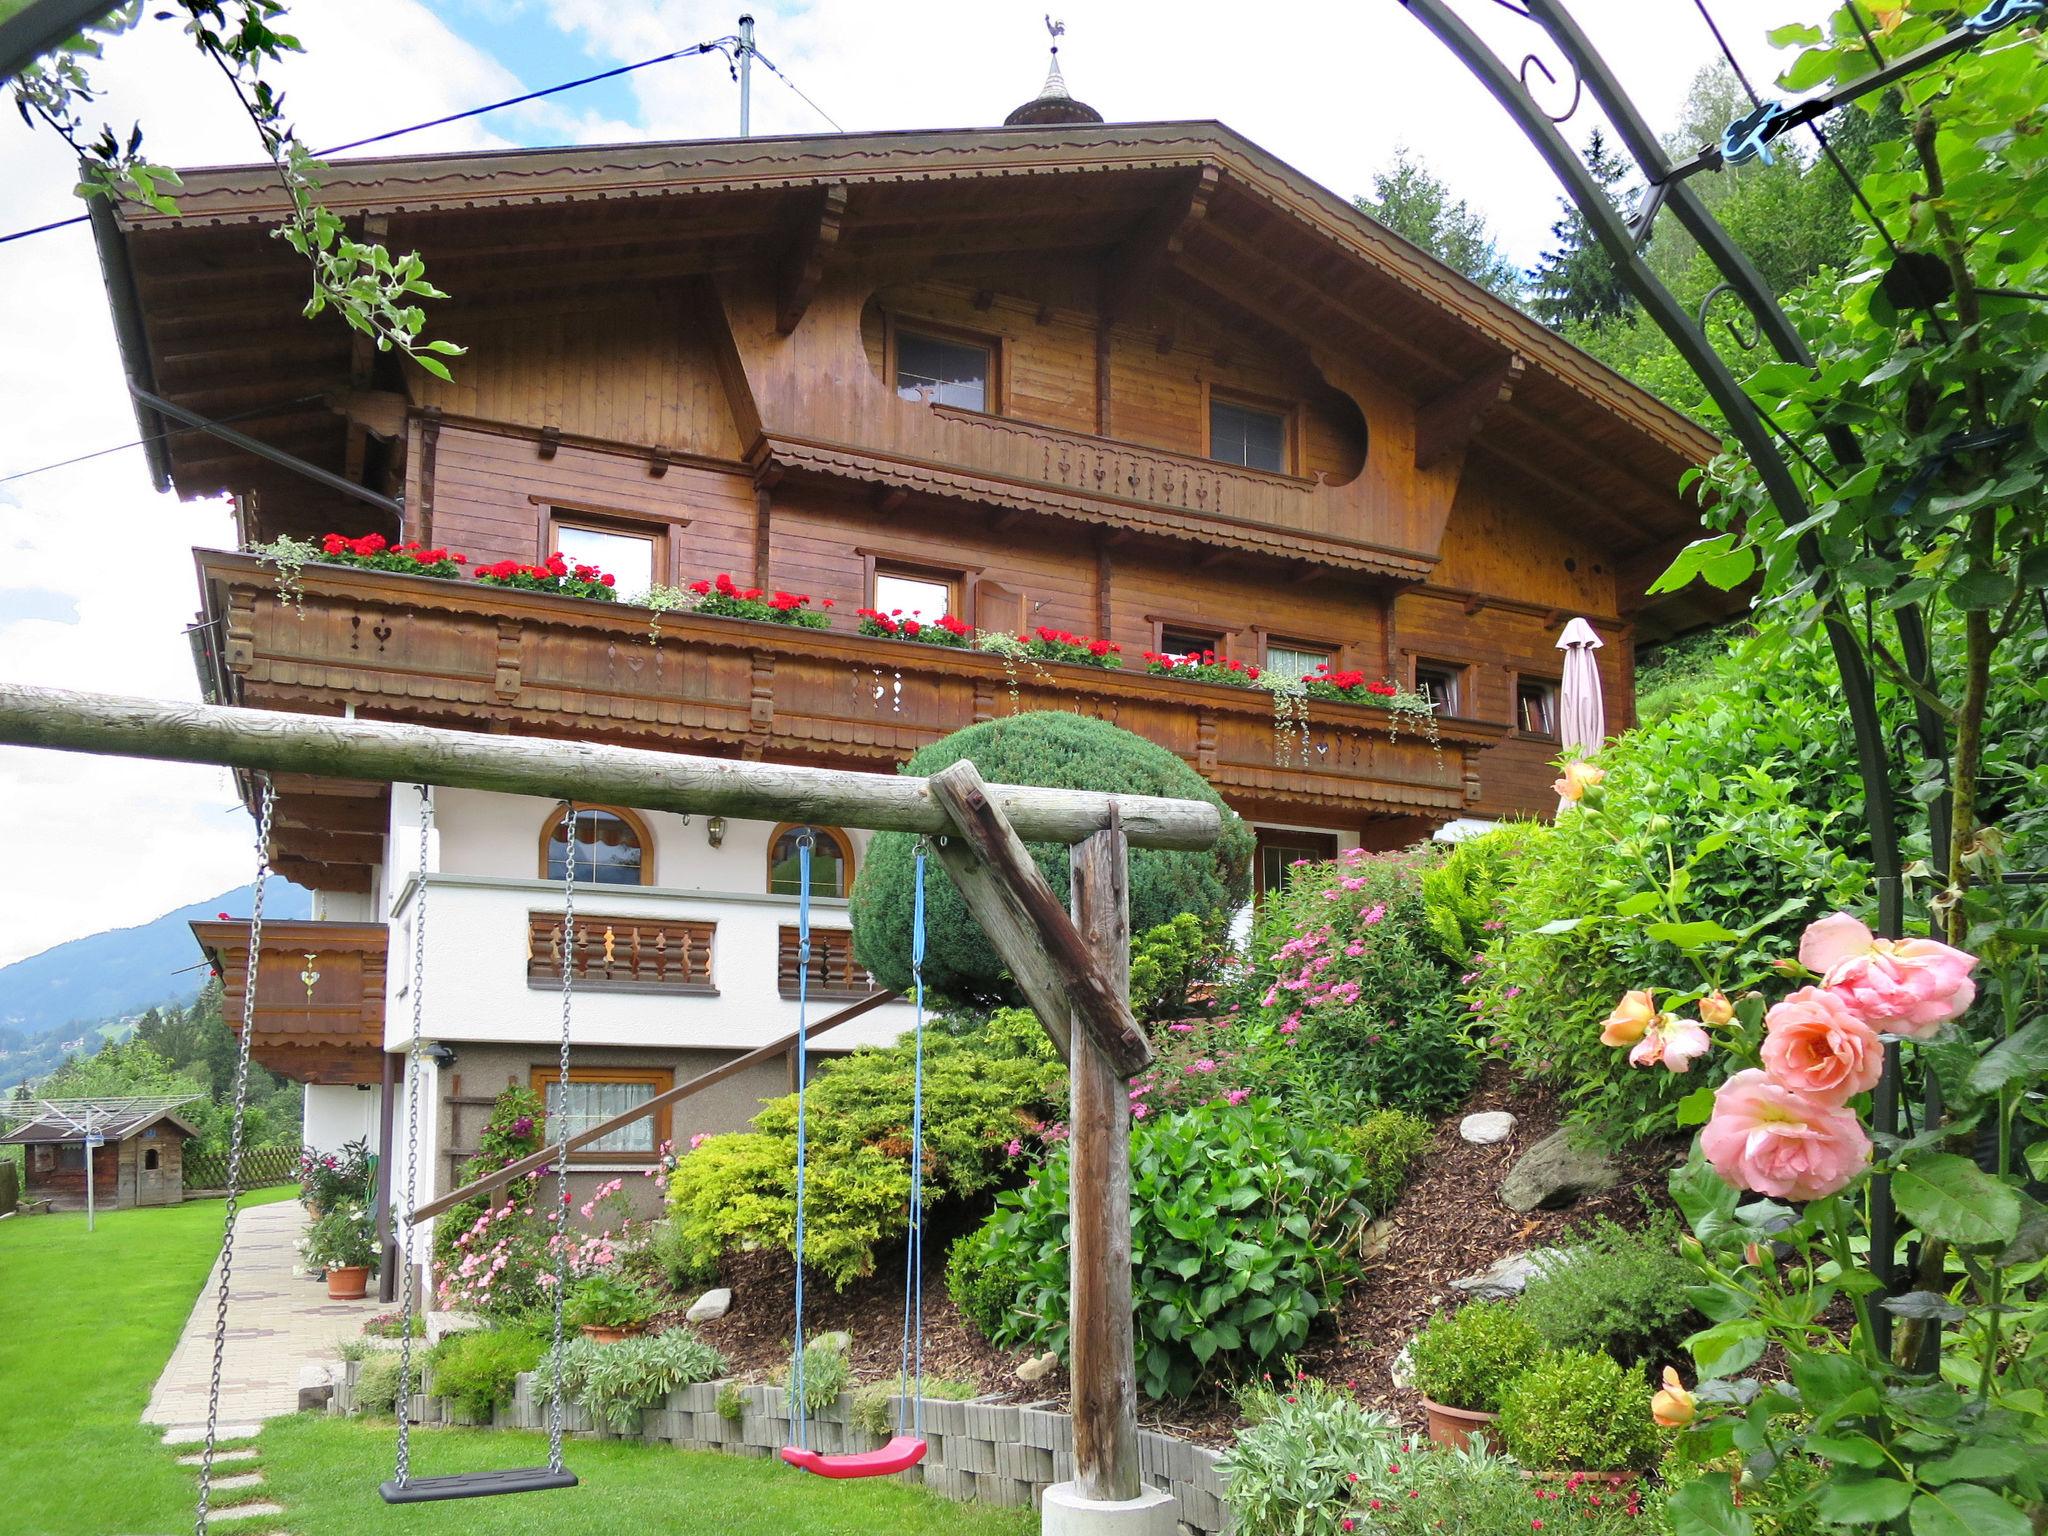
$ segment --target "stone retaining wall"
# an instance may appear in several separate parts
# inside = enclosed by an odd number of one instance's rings
[[[1037,1506],[1045,1487],[1073,1477],[1071,1418],[1062,1410],[1013,1403],[924,1399],[922,1408],[928,1452],[922,1463],[897,1476],[950,1498],[1014,1507]],[[793,1431],[784,1390],[757,1384],[737,1386],[743,1413],[736,1424],[716,1410],[722,1383],[712,1382],[676,1390],[663,1406],[643,1410],[638,1435],[618,1435],[572,1402],[564,1405],[564,1429],[571,1434],[669,1443],[681,1449],[717,1451],[766,1459],[791,1442]],[[1139,1431],[1142,1480],[1176,1498],[1184,1530],[1204,1536],[1229,1530],[1215,1451],[1151,1431]],[[486,1421],[476,1419],[443,1397],[415,1394],[412,1414],[416,1423],[545,1430],[547,1419],[547,1384],[532,1372],[518,1376],[513,1399]],[[829,1454],[874,1450],[884,1441],[853,1423],[851,1395],[843,1393],[832,1406],[809,1418],[811,1448]],[[359,1364],[351,1362],[341,1371],[330,1406],[334,1412],[350,1412]]]

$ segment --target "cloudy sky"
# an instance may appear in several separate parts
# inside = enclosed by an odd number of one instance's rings
[[[137,430],[125,398],[94,252],[82,227],[0,244],[0,679],[186,699],[196,692],[183,630],[197,606],[189,549],[231,538],[224,507],[153,494],[135,447],[52,470],[40,467],[131,442]],[[1072,91],[1114,120],[1218,118],[1347,197],[1407,144],[1487,213],[1508,252],[1526,263],[1541,249],[1557,207],[1552,180],[1495,106],[1396,0],[1309,0],[1268,8],[1195,0],[1080,0],[1064,5],[1063,65]],[[730,33],[739,0],[294,0],[290,24],[308,51],[279,72],[303,135],[314,145],[340,142],[476,106]],[[250,877],[250,832],[224,771],[0,749],[0,803],[9,876],[0,882],[0,964],[82,934],[146,920]],[[1035,92],[1046,67],[1042,0],[772,0],[756,5],[759,50],[848,131],[991,124]],[[723,136],[737,132],[737,90],[720,59],[672,61],[544,102],[412,136],[401,145],[421,150]],[[113,40],[95,74],[111,122],[143,122],[155,159],[185,165],[248,160],[256,147],[217,79],[168,23]],[[1665,128],[1713,44],[1692,0],[1576,0],[1574,11],[1656,123]],[[75,213],[68,153],[53,136],[28,132],[9,110],[0,122],[0,234]],[[1818,0],[1717,0],[1716,13],[1743,61],[1762,77],[1775,72],[1767,27],[1821,10]],[[831,124],[779,79],[755,72],[755,132],[829,132]],[[1538,35],[1491,0],[1457,0],[1465,17],[1518,56]]]

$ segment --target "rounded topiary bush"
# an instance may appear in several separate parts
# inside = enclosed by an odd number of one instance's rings
[[[1656,1463],[1662,1438],[1651,1413],[1651,1392],[1641,1372],[1627,1369],[1608,1356],[1569,1349],[1550,1354],[1517,1376],[1502,1396],[1499,1425],[1508,1453],[1524,1466],[1536,1470],[1580,1470],[1598,1472],[1645,1470]]]
[[[1509,1303],[1471,1302],[1452,1313],[1439,1313],[1417,1334],[1410,1347],[1414,1386],[1423,1396],[1439,1404],[1472,1412],[1499,1412],[1507,1387],[1547,1353],[1540,1332]]]
[[[1248,899],[1253,834],[1200,775],[1167,749],[1103,721],[1072,714],[1041,712],[1006,717],[964,729],[919,751],[904,767],[907,774],[926,777],[962,759],[971,759],[987,782],[1205,800],[1222,810],[1224,833],[1215,848],[1197,852],[1133,850],[1129,861],[1132,932],[1141,933],[1186,911],[1206,920],[1234,911]],[[884,986],[908,990],[915,837],[883,832],[872,840],[852,892],[851,917],[859,962]],[[935,861],[928,869],[926,985],[936,996],[970,1005],[1020,1003],[1002,962]],[[1068,853],[1062,845],[1034,844],[1033,856],[1064,904],[1069,892]]]

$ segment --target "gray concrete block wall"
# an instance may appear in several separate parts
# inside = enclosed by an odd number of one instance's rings
[[[1073,1478],[1073,1425],[1067,1413],[1049,1407],[987,1401],[963,1402],[927,1399],[921,1405],[928,1454],[921,1464],[898,1476],[948,1498],[1007,1507],[1035,1507],[1047,1486]],[[758,1458],[775,1457],[794,1435],[786,1391],[758,1384],[737,1386],[741,1415],[736,1423],[717,1410],[726,1384],[714,1382],[679,1389],[642,1414],[638,1437],[688,1450],[716,1451]],[[1229,1531],[1231,1522],[1224,1506],[1216,1452],[1154,1431],[1139,1432],[1139,1457],[1143,1480],[1175,1497],[1184,1529],[1203,1536]],[[851,1395],[842,1394],[831,1406],[809,1417],[809,1445],[827,1455],[877,1449],[885,1440],[854,1423]],[[545,1429],[549,1384],[544,1375],[529,1373],[518,1377],[512,1399],[490,1421],[500,1428]],[[415,1423],[468,1423],[468,1418],[444,1399],[424,1394],[415,1398]],[[617,1437],[574,1403],[564,1405],[564,1428],[571,1434]],[[351,1412],[358,1363],[340,1369],[330,1411]]]

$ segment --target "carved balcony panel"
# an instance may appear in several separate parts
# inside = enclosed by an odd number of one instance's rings
[[[384,925],[313,921],[266,921],[263,926],[251,1057],[261,1065],[295,1081],[326,1084],[372,1084],[380,1082],[388,932]],[[193,934],[222,979],[223,1013],[230,1029],[240,1033],[249,971],[249,928],[245,922],[194,921]]]

